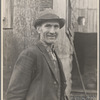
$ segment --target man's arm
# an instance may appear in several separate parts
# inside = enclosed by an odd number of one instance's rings
[[[6,98],[6,100],[25,100],[25,98],[27,94],[29,88],[32,80],[32,75],[34,71],[35,64],[34,63],[34,59],[31,59],[33,58],[29,56],[28,53],[22,53],[19,57],[14,67],[14,68],[11,78],[8,88]]]

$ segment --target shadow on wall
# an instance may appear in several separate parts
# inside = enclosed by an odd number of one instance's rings
[[[5,93],[8,86],[9,81],[12,73],[13,68],[18,56],[21,51],[21,49],[19,49],[18,42],[16,41],[18,41],[13,35],[13,31],[11,30],[4,30],[3,33],[4,34],[3,37],[4,37],[3,44],[3,84],[4,82],[3,86],[4,96],[5,98]]]

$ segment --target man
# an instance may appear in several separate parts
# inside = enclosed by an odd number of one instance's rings
[[[65,20],[61,18],[60,18],[53,12],[54,11],[50,9],[48,10],[42,11],[42,12],[35,21],[34,24],[34,26],[36,30],[39,34],[40,36],[40,40],[37,44],[33,46],[28,48],[21,53],[18,58],[15,65],[8,88],[6,97],[7,99],[8,100],[65,100],[65,95],[66,81],[63,70],[61,62],[56,53],[54,49],[54,45],[56,41],[59,34],[62,34],[60,33],[59,32],[60,28],[61,28],[64,26]]]

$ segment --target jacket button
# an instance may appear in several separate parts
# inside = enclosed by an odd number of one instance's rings
[[[57,84],[55,80],[54,82],[55,86]]]

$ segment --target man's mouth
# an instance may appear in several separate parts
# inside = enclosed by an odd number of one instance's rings
[[[56,37],[46,37],[49,39],[56,39]]]
[[[47,38],[56,39],[57,38],[57,34],[46,34]]]
[[[51,35],[47,35],[47,38],[50,39],[56,39],[57,37],[58,36]]]

